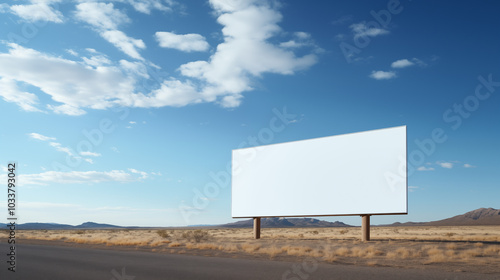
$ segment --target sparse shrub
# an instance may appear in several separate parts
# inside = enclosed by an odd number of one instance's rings
[[[482,250],[480,249],[470,249],[461,253],[460,256],[464,259],[468,259],[472,257],[473,258],[477,257],[482,256]]]
[[[490,245],[490,246],[484,249],[484,253],[487,254],[495,254],[496,252],[500,252],[500,247],[498,247],[494,245]]]
[[[242,250],[246,252],[252,254],[250,253],[254,253],[254,252],[259,250],[261,247],[260,245],[248,244],[241,244],[241,246]]]
[[[83,230],[78,230],[73,233],[78,234],[80,235],[85,233],[85,231]]]
[[[349,232],[349,230],[347,229],[342,229],[342,231],[341,229],[339,233],[342,235],[343,235]]]
[[[156,232],[160,237],[165,238],[169,238],[170,236],[168,232],[166,231],[168,230],[157,230],[157,232]]]
[[[448,237],[451,237],[455,235],[455,233],[451,232],[450,232],[446,233],[447,238]]]
[[[310,232],[314,235],[318,235],[320,233],[316,230]]]
[[[199,242],[203,241],[201,240],[206,240],[209,238],[209,234],[208,231],[199,229],[197,230],[191,231],[187,231],[183,232],[182,237],[188,240],[189,241],[193,240],[198,243]]]
[[[178,247],[182,246],[182,244],[178,242],[174,242],[174,243],[169,244],[169,247]]]
[[[480,242],[476,243],[473,245],[477,248],[480,248],[484,246],[484,244]]]
[[[434,246],[427,251],[428,257],[429,255],[429,259],[426,263],[425,261],[424,264],[436,263],[443,262],[447,261],[448,258],[447,257],[442,250]]]
[[[299,238],[303,238],[304,236],[304,234],[299,234],[299,236],[298,234]]]
[[[452,250],[456,250],[457,248],[457,244],[453,243],[449,243],[451,244],[447,244],[446,247],[447,249]]]
[[[336,255],[341,256],[346,256],[348,255],[350,251],[349,249],[345,247],[342,247],[340,248],[335,251]]]

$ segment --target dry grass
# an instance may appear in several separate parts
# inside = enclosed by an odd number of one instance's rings
[[[400,263],[419,265],[424,264],[433,264],[442,265],[454,263],[460,266],[466,265],[480,267],[486,264],[496,266],[500,261],[500,239],[500,226],[490,226],[478,227],[467,226],[465,227],[373,227],[371,233],[373,242],[360,242],[360,228],[311,228],[262,229],[261,240],[252,239],[252,229],[206,229],[202,230],[190,229],[122,230],[19,230],[16,237],[23,239],[51,240],[82,244],[96,244],[106,246],[125,246],[146,248],[159,253],[177,253],[181,254],[199,252],[204,255],[213,252],[259,256],[267,258],[299,258],[310,257],[327,262],[336,262],[382,266],[389,266]],[[5,238],[7,233],[0,231],[0,238]]]

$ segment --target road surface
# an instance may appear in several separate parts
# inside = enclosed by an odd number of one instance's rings
[[[387,280],[414,279],[447,279],[451,280],[470,279],[500,279],[500,275],[487,275],[467,273],[453,273],[427,269],[423,270],[380,267],[360,267],[352,265],[329,264],[319,263],[312,259],[305,259],[298,263],[276,261],[223,258],[134,251],[109,250],[68,247],[64,246],[32,245],[25,244],[17,245],[15,273],[8,271],[7,254],[9,250],[6,242],[0,243],[1,261],[0,279],[39,280],[95,279],[110,280],[171,279],[239,279],[287,279],[291,280],[312,279],[372,280],[381,279]]]

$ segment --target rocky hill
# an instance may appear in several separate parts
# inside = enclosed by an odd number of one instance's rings
[[[500,210],[492,208],[481,208],[466,213],[464,214],[441,220],[425,223],[425,225],[440,226],[448,226],[471,225],[500,225]]]

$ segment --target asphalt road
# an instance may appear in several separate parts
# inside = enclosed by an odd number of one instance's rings
[[[3,241],[0,245],[1,266],[0,279],[39,280],[95,279],[110,280],[169,279],[253,279],[285,279],[292,280],[309,279],[333,279],[352,280],[356,279],[369,280],[382,279],[386,280],[415,279],[448,279],[452,280],[469,279],[500,279],[498,275],[486,275],[466,273],[450,273],[433,270],[404,269],[381,267],[360,267],[351,265],[321,264],[310,258],[298,263],[262,260],[254,260],[153,253],[147,252],[91,249],[60,246],[30,245],[22,244],[17,246],[16,273],[8,271],[7,254],[9,252],[7,244]]]

